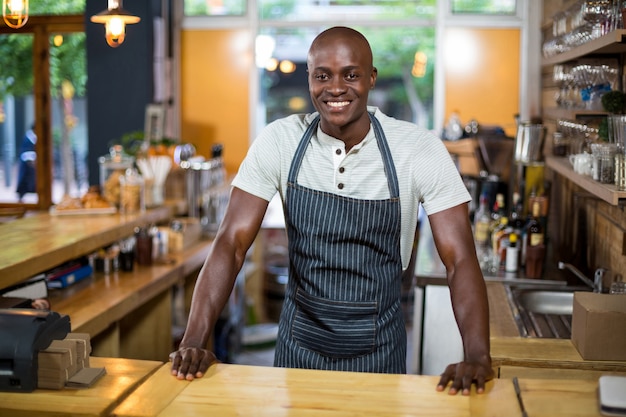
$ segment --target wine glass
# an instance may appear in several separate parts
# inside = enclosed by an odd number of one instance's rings
[[[610,22],[611,18],[611,0],[586,0],[582,2],[582,8],[581,10],[583,19],[592,25],[591,36],[594,39],[606,34],[605,26],[607,22]]]

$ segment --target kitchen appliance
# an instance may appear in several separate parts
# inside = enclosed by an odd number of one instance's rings
[[[69,316],[60,314],[56,312],[31,309],[12,308],[8,309],[0,309],[0,391],[11,391],[32,392],[37,386],[38,376],[38,352],[48,347],[53,340],[63,339],[71,330]]]
[[[546,128],[541,124],[536,124],[528,122],[518,124],[517,133],[515,141],[515,152],[514,154],[516,162],[529,163],[542,161],[543,157],[542,151],[544,139],[546,134]]]

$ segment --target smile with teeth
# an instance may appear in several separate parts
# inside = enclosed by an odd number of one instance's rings
[[[349,105],[350,102],[349,101],[335,102],[330,102],[330,101],[326,103],[331,107],[333,107],[337,108]]]

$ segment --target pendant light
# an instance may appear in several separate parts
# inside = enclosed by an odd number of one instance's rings
[[[125,36],[125,26],[128,24],[134,24],[139,22],[140,18],[131,14],[127,11],[123,9],[122,0],[108,0],[108,9],[91,17],[91,21],[95,23],[100,23],[105,25],[105,34],[107,44],[112,47],[116,47],[123,43]]]
[[[29,0],[2,0],[2,9],[3,18],[7,26],[16,29],[23,27],[26,23],[28,19],[29,15]]]

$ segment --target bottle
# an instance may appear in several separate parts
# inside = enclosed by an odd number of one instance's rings
[[[544,244],[544,234],[543,227],[541,221],[541,206],[539,201],[534,201],[532,207],[532,215],[527,226],[527,242],[528,246],[538,246]]]
[[[490,211],[488,207],[487,196],[483,194],[480,199],[479,207],[475,214],[474,219],[474,238],[478,246],[485,246],[489,241],[489,229],[491,221]]]
[[[510,214],[510,219],[509,223],[518,235],[521,235],[525,225],[525,221],[523,217],[523,205],[520,194],[518,192],[514,192],[512,198],[512,208]]]
[[[491,215],[490,235],[493,235],[494,230],[499,226],[503,217],[506,217],[505,205],[504,198],[503,194],[499,193],[496,196],[496,198]]]
[[[543,263],[545,256],[544,231],[541,221],[541,205],[539,201],[535,201],[532,206],[531,217],[526,228],[527,232],[525,260],[525,273],[527,278],[541,278],[543,267]]]
[[[519,265],[519,249],[517,244],[518,242],[518,234],[514,231],[509,234],[508,241],[508,246],[506,247],[505,268],[505,272],[517,272]]]
[[[509,234],[513,231],[508,222],[508,217],[507,216],[501,218],[500,224],[498,226],[494,231],[492,238],[492,250],[495,267],[496,265],[499,269],[504,268],[505,260],[505,249],[508,244],[508,238]]]

